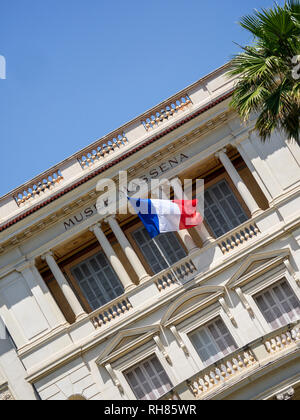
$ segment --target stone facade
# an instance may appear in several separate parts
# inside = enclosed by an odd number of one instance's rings
[[[7,388],[0,388],[0,399],[85,400],[131,400],[143,397],[175,400],[230,399],[289,399],[299,395],[300,233],[300,148],[276,132],[270,142],[262,143],[253,130],[254,118],[245,126],[228,106],[235,81],[226,79],[226,65],[207,76],[26,184],[0,199],[0,314],[13,341],[0,344],[0,365]],[[126,171],[132,186],[138,177],[148,184],[152,178],[163,182],[160,193],[164,197],[167,180],[171,181],[171,189],[176,197],[184,179],[204,179],[205,199],[205,222],[196,228],[181,231],[162,245],[171,262],[170,267],[164,265],[146,237],[137,242],[142,227],[137,216],[120,211],[116,214],[98,214],[96,203],[101,195],[96,183],[105,177],[119,183],[119,171]],[[148,389],[140,378],[134,383],[137,365],[151,384],[150,366],[160,374],[161,387]],[[111,278],[115,279],[115,291],[99,289]],[[208,353],[199,343],[206,333],[210,341]],[[273,296],[277,304],[264,307],[266,296]]]

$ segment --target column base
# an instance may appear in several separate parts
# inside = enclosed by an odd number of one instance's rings
[[[203,242],[202,246],[203,248],[209,244],[213,243],[214,241],[215,243],[215,239],[211,237],[207,239]]]
[[[145,283],[147,281],[151,279],[151,276],[147,274],[145,275],[143,275],[139,280],[139,284]]]
[[[263,210],[259,208],[258,209],[251,213],[252,218],[253,218],[263,213]]]
[[[196,252],[200,250],[201,249],[197,246],[188,251],[188,256],[190,256]]]
[[[126,286],[124,290],[125,293],[130,291],[134,289],[136,286],[135,284],[131,284],[131,285]]]
[[[75,322],[80,321],[88,317],[88,314],[84,312],[79,314],[78,314],[75,319]]]

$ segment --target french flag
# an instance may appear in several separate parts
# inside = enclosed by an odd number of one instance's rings
[[[128,197],[129,201],[140,218],[148,232],[151,238],[153,238],[161,233],[176,231],[192,228],[202,223],[203,219],[199,212],[196,211],[198,201],[197,199],[191,200],[172,200],[150,199],[137,199]]]

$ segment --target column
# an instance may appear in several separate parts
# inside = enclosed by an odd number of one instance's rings
[[[193,239],[187,229],[182,229],[177,232],[179,236],[184,244],[188,252],[189,255],[198,249],[199,249],[195,243]],[[166,194],[163,188],[164,188],[165,184],[160,184],[162,194],[162,198],[168,200],[170,199]],[[153,195],[159,197],[159,189],[156,189],[153,191]]]
[[[130,290],[135,287],[121,262],[115,253],[113,249],[105,235],[101,229],[99,224],[96,224],[89,229],[94,233],[98,240],[103,250],[120,280],[123,285],[126,292]]]
[[[139,258],[122,230],[119,225],[114,215],[110,215],[105,221],[108,223],[121,246],[131,265],[136,273],[138,277],[140,282],[141,282],[150,278],[149,274],[146,271]]]
[[[34,260],[31,260],[16,269],[20,272],[26,281],[32,293],[44,314],[51,328],[56,327],[59,325],[63,325],[67,323],[63,315],[50,292],[47,286],[35,265]]]
[[[83,309],[78,299],[69,284],[56,262],[53,256],[52,252],[49,252],[42,256],[42,257],[47,263],[51,271],[62,291],[67,300],[71,307],[75,315],[76,320],[85,316],[86,316],[86,312]]]
[[[262,211],[257,204],[244,182],[239,175],[237,171],[230,160],[226,154],[226,148],[214,154],[220,160],[237,189],[241,195],[245,203],[249,209],[252,216],[254,216]]]
[[[203,247],[207,245],[209,243],[214,242],[214,239],[210,234],[205,226],[204,221],[203,219],[203,222],[199,225],[195,227],[195,229],[200,237],[202,241],[203,245]],[[172,178],[171,184],[176,183],[176,189],[181,189],[182,194],[180,198],[183,197],[184,199],[188,199],[185,195],[183,189],[182,191],[181,182],[178,178],[174,178],[173,180]],[[174,188],[174,192],[176,196],[176,191]],[[205,216],[203,215],[202,215],[203,217]]]

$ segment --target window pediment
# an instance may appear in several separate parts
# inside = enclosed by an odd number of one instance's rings
[[[289,254],[289,249],[283,249],[281,250],[269,251],[248,256],[236,272],[230,279],[227,283],[226,287],[233,289],[240,287],[247,283],[249,281],[254,279],[273,268],[282,264],[284,260],[288,258]]]
[[[101,365],[112,362],[118,358],[122,357],[130,351],[139,346],[152,339],[153,336],[159,332],[159,325],[124,330],[118,333],[116,337],[112,339],[103,352],[96,361],[96,363]]]
[[[160,323],[164,326],[168,326],[172,324],[177,324],[197,312],[216,301],[225,293],[225,288],[221,286],[201,286],[186,292],[186,293],[174,301],[169,307],[162,319]]]

